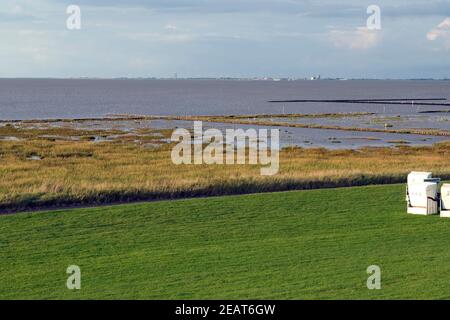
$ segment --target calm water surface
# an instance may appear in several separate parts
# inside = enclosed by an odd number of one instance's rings
[[[304,113],[372,112],[377,114],[369,117],[333,119],[331,118],[303,119],[292,120],[302,123],[312,123],[347,126],[382,127],[387,123],[395,128],[427,128],[450,129],[450,114],[434,114],[424,115],[419,112],[450,108],[433,106],[420,107],[408,105],[383,105],[328,103],[267,103],[270,100],[309,99],[416,99],[446,98],[450,100],[450,81],[395,81],[373,80],[338,81],[237,81],[215,80],[142,80],[122,79],[110,80],[76,79],[67,80],[53,79],[0,79],[0,120],[26,119],[69,118],[101,117],[114,114],[173,115],[214,115]],[[291,128],[281,128],[282,145],[294,144],[306,147],[324,146],[330,148],[356,148],[364,146],[377,146],[392,145],[392,141],[402,140],[414,145],[427,145],[449,139],[442,137],[328,130]],[[220,127],[226,127],[230,125],[216,124]]]
[[[361,111],[408,114],[416,110],[407,106],[352,105],[315,103],[271,104],[267,100],[290,99],[342,99],[399,98],[450,98],[450,81],[385,81],[373,80],[358,81],[231,81],[209,80],[98,80],[18,79],[0,79],[0,119],[21,119],[91,117],[103,116],[108,114],[127,113],[153,115],[215,115],[226,114],[297,113],[350,112]]]

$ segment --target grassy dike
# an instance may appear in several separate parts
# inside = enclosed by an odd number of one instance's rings
[[[80,299],[85,298],[118,299],[229,299],[388,299],[449,299],[450,253],[448,249],[448,232],[450,220],[433,217],[410,216],[405,213],[404,185],[390,185],[288,192],[159,202],[0,216],[0,299],[45,299]],[[71,291],[66,288],[66,268],[73,264],[80,266],[82,277],[81,291]],[[370,291],[366,287],[366,268],[371,265],[379,265],[382,273],[382,289]]]

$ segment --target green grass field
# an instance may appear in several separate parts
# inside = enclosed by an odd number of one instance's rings
[[[449,239],[450,221],[436,217],[409,216],[405,212],[404,185],[392,185],[306,191],[172,201],[0,216],[0,299],[49,299],[113,299],[372,299],[405,298],[450,299],[450,244]],[[66,287],[66,268],[71,264],[80,265],[82,274],[82,290],[69,291]],[[366,270],[369,265],[380,265],[382,273],[382,290],[368,290],[366,286],[367,275]]]

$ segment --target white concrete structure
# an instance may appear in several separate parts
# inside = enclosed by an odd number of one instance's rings
[[[450,184],[444,184],[441,189],[441,217],[445,217],[450,218]]]
[[[440,201],[439,196],[439,187],[440,179],[436,178],[432,178],[432,173],[428,172],[411,172],[408,176],[407,194],[406,199],[408,204],[408,208],[407,212],[410,214],[427,215],[431,215],[438,214]]]

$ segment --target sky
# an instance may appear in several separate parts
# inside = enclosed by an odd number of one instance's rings
[[[319,74],[323,77],[368,78],[450,78],[450,0],[305,0],[35,0],[0,0],[0,77],[173,77],[176,72],[179,77],[308,77]],[[376,4],[381,10],[381,30],[367,29],[367,7]],[[69,5],[77,5],[81,11],[81,29],[73,30],[67,29],[67,20],[71,17],[66,11]]]

